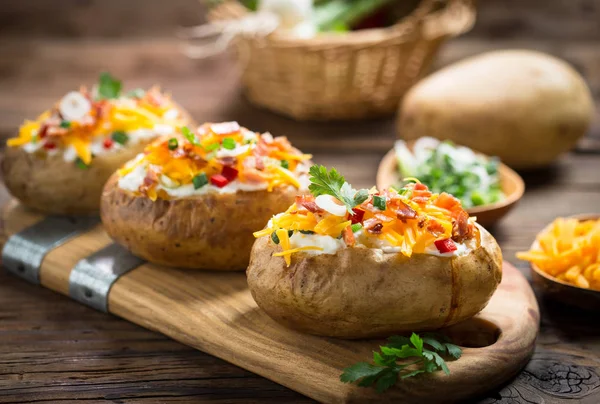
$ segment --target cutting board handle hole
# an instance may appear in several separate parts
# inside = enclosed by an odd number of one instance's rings
[[[499,338],[502,332],[500,328],[495,324],[489,321],[479,318],[472,318],[463,322],[447,328],[443,330],[443,333],[450,337],[453,343],[463,347],[474,348],[483,348],[494,344]]]

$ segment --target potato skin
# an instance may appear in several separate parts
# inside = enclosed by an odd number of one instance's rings
[[[143,195],[137,195],[118,187],[118,178],[115,173],[108,181],[103,192],[101,206],[101,217],[106,231],[114,240],[127,248],[135,255],[157,264],[174,267],[225,271],[246,269],[254,239],[252,232],[262,229],[274,214],[285,210],[293,203],[298,192],[294,187],[279,187],[271,191],[238,192],[234,194],[210,194],[167,200],[160,198],[153,202]]]
[[[481,245],[467,256],[448,258],[416,253],[410,259],[400,254],[384,254],[379,250],[360,247],[342,249],[335,254],[310,256],[300,253],[293,255],[290,267],[286,267],[283,257],[271,257],[277,248],[265,237],[256,240],[247,273],[249,287],[257,305],[276,321],[290,328],[316,335],[352,339],[388,336],[397,333],[435,329],[457,323],[475,315],[485,307],[500,282],[502,274],[502,258],[500,249],[493,237],[480,226]]]
[[[19,147],[6,147],[2,164],[2,172],[5,183],[10,193],[24,205],[28,207],[48,214],[89,215],[98,213],[103,186],[114,171],[143,151],[145,144],[139,143],[112,153],[108,153],[93,157],[92,163],[88,169],[77,168],[74,162],[65,162],[61,153],[51,156],[44,153],[29,153]]]
[[[398,136],[406,140],[416,139],[422,136],[432,136],[443,140],[448,139],[488,155],[497,156],[506,164],[513,168],[522,169],[541,167],[549,164],[561,154],[572,148],[588,129],[594,113],[593,100],[589,89],[580,74],[565,62],[543,53],[523,50],[504,50],[485,53],[459,62],[442,69],[419,82],[404,96],[398,119]]]

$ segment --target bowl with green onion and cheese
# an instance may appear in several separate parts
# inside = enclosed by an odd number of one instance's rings
[[[389,151],[380,163],[377,175],[377,184],[380,189],[402,188],[408,178],[417,178],[429,187],[431,191],[436,193],[445,192],[451,193],[459,199],[469,215],[477,217],[477,221],[484,226],[491,226],[509,212],[523,195],[525,187],[522,179],[516,172],[500,162],[498,158],[484,155],[466,147],[428,137],[423,137],[410,142],[397,139],[393,149]]]

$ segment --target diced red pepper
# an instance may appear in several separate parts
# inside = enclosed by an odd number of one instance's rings
[[[354,208],[353,211],[354,213],[355,214],[350,216],[351,222],[352,224],[361,223],[363,219],[365,212],[364,210],[358,208]]]
[[[103,143],[103,147],[106,149],[110,149],[113,146],[114,142],[112,139],[108,138],[106,139],[105,139]]]
[[[227,179],[229,183],[230,182],[237,178],[238,174],[238,170],[230,166],[225,165],[222,170],[221,175]]]
[[[445,239],[441,240],[436,240],[434,243],[439,252],[443,254],[443,253],[447,253],[452,252],[457,250],[457,248],[454,242],[450,239]]]
[[[47,142],[42,146],[47,150],[52,150],[56,148],[56,144],[51,142]]]
[[[43,124],[38,133],[38,137],[41,139],[45,138],[47,135],[47,133],[49,126],[45,124]]]
[[[230,182],[227,178],[220,174],[217,174],[210,177],[210,182],[215,186],[221,188],[228,184]]]

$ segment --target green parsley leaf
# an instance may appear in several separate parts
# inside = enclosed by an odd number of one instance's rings
[[[226,150],[231,150],[235,149],[236,145],[235,139],[227,137],[222,140],[222,144],[223,148],[228,149]]]
[[[107,72],[103,72],[100,76],[97,90],[99,99],[111,99],[118,98],[120,95],[122,85],[121,81],[114,78]]]
[[[210,144],[204,147],[204,149],[210,152],[211,151],[213,151],[219,148],[220,146],[220,144],[215,142],[215,143]]]
[[[116,142],[122,145],[124,145],[128,142],[129,138],[127,134],[125,132],[121,131],[116,131],[112,133],[111,138]]]
[[[353,208],[367,199],[364,196],[366,191],[368,196],[368,191],[364,190],[358,191],[354,191],[351,186],[347,183],[342,175],[333,167],[329,172],[326,167],[319,165],[313,165],[309,170],[311,184],[309,185],[309,189],[314,197],[321,195],[330,195],[334,197],[344,204],[348,212],[354,216]]]
[[[271,240],[272,240],[274,244],[278,245],[280,242],[279,238],[274,230],[271,234]]]
[[[178,142],[177,138],[170,138],[168,141],[168,146],[169,150],[174,150],[178,148]]]
[[[194,188],[194,189],[198,189],[208,184],[208,179],[206,174],[205,173],[201,173],[193,177],[192,181]]]
[[[60,126],[61,128],[65,128],[66,129],[70,128],[71,124],[71,122],[69,121],[63,120],[62,122],[61,120]]]
[[[85,164],[85,163],[81,158],[77,157],[75,161],[75,165],[80,169],[81,169],[85,170],[89,168],[89,165]]]
[[[386,198],[381,196],[375,195],[373,197],[373,203],[374,207],[378,208],[379,210],[384,211],[386,210]]]
[[[373,352],[373,364],[360,362],[345,369],[339,379],[345,383],[354,383],[362,387],[374,387],[380,393],[395,385],[398,381],[424,373],[429,373],[441,371],[449,375],[449,371],[443,356],[449,356],[456,359],[460,356],[462,352],[459,347],[449,342],[448,338],[440,334],[426,333],[423,338],[414,333],[410,337],[400,336],[393,336],[388,339],[388,344],[380,347],[380,352]],[[430,346],[433,349],[424,348]]]
[[[130,91],[126,93],[126,96],[130,98],[140,98],[144,97],[146,91],[141,88],[135,88],[137,89],[130,90]]]
[[[351,227],[352,232],[354,233],[358,231],[363,227],[361,223],[355,223],[357,224],[352,224]]]
[[[289,162],[286,160],[281,160],[281,166],[286,169],[289,169]]]
[[[184,126],[182,127],[181,128],[181,132],[186,139],[193,145],[198,146],[200,146],[200,142],[198,140],[196,136],[188,127]]]

